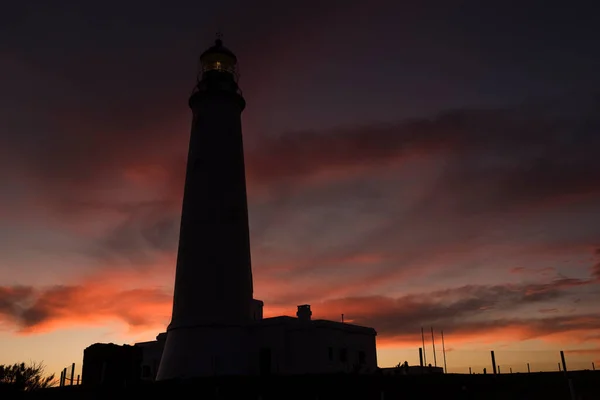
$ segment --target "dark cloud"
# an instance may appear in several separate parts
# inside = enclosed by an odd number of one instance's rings
[[[600,263],[596,263],[592,268],[592,273],[596,280],[600,281]]]
[[[517,323],[528,327],[537,334],[565,331],[569,329],[595,329],[600,323],[600,316],[591,316],[586,320],[581,316],[575,315],[571,317],[560,316],[545,320],[506,319],[506,313],[517,313],[524,306],[531,304],[541,304],[570,296],[569,289],[575,286],[594,284],[590,280],[559,279],[543,284],[468,285],[461,287],[393,298],[378,296],[341,298],[312,305],[318,317],[336,318],[341,313],[356,323],[375,327],[383,338],[399,337],[413,334],[422,326],[438,326],[449,332],[481,331]],[[125,289],[126,283],[117,286],[91,281],[77,285],[67,285],[44,288],[22,287],[0,287],[0,316],[27,332],[59,326],[83,324],[100,320],[117,319],[131,326],[150,326],[162,323],[171,301],[171,293],[159,288],[137,289]]]
[[[250,191],[250,207],[254,249],[259,248],[267,237],[280,229],[291,213],[305,212],[308,206],[333,210],[320,218],[320,223],[309,229],[301,226],[285,227],[295,246],[305,254],[311,246],[316,262],[306,269],[320,269],[319,259],[331,257],[310,244],[318,239],[326,252],[336,252],[335,256],[350,256],[349,252],[386,252],[402,249],[403,265],[424,256],[422,243],[437,247],[426,252],[452,251],[453,245],[472,247],[501,214],[535,210],[561,202],[595,198],[599,193],[600,169],[593,168],[600,143],[597,95],[580,95],[566,100],[562,98],[502,109],[448,111],[433,117],[408,120],[392,124],[380,124],[325,130],[287,132],[279,135],[250,135],[246,140],[247,173]],[[103,259],[114,257],[143,261],[160,252],[174,252],[176,247],[189,125],[187,118],[133,119],[106,118],[105,112],[77,109],[55,119],[35,136],[3,138],[13,150],[11,156],[0,159],[2,173],[17,169],[30,189],[27,195],[63,219],[88,220],[96,218],[99,210],[116,211],[122,219],[85,251]],[[411,190],[404,179],[392,174],[415,160],[425,160],[435,166],[437,178],[410,208],[399,209],[393,201]],[[339,232],[337,246],[331,240],[333,227],[356,225],[356,218],[350,210],[341,218],[338,212],[346,208],[370,213],[377,222],[363,221],[362,226],[373,224],[372,229],[344,240]],[[150,190],[152,195],[140,198],[136,191]],[[414,170],[411,175],[417,179],[422,171]],[[373,272],[384,277],[390,270]],[[116,192],[123,187],[132,191]],[[327,241],[320,236],[328,232]]]
[[[590,281],[571,281],[557,280],[546,284],[516,285],[511,284],[487,286],[470,285],[462,287],[396,298],[380,297],[365,297],[347,298],[328,301],[315,305],[314,312],[335,319],[341,313],[354,322],[363,325],[376,327],[378,333],[384,338],[414,336],[422,326],[436,326],[448,332],[474,334],[505,327],[518,326],[527,328],[533,337],[572,330],[591,330],[600,328],[600,315],[578,316],[560,316],[539,319],[533,316],[528,319],[521,317],[507,318],[506,314],[519,315],[523,306],[530,304],[542,304],[547,301],[556,300],[570,296],[568,289],[574,285],[588,285]]]
[[[315,240],[333,227],[353,223],[350,212],[342,221],[337,214],[346,207],[364,209],[371,203],[371,214],[380,220],[378,227],[360,237],[340,242],[338,250],[348,255],[349,251],[367,252],[403,248],[403,262],[424,256],[419,242],[437,243],[436,248],[449,250],[459,242],[467,248],[482,240],[482,234],[507,220],[506,215],[535,212],[576,201],[591,200],[600,195],[596,182],[600,181],[600,169],[593,168],[600,143],[597,129],[600,121],[590,105],[598,100],[593,96],[574,101],[579,104],[576,110],[559,112],[555,110],[560,102],[535,107],[530,105],[507,110],[467,110],[445,113],[433,118],[408,121],[390,125],[378,125],[319,132],[298,132],[254,138],[247,147],[247,172],[250,188],[250,206],[254,248],[260,246],[266,235],[281,228],[299,232],[307,227],[296,226],[284,228],[282,223],[290,214],[331,207],[331,212],[322,216],[317,232],[306,232],[305,239],[295,238],[296,248],[301,242],[305,253],[311,237]],[[163,214],[158,207],[149,220],[169,227],[161,238],[167,245],[155,242],[156,249],[173,250],[176,239],[184,169],[183,157],[168,159],[158,152],[155,159],[147,154],[141,162],[158,164],[166,174],[162,179],[166,203]],[[405,164],[421,158],[438,164],[438,177],[413,206],[400,212],[391,200],[407,192],[406,183],[390,175],[388,171],[402,170]],[[110,247],[134,253],[140,250],[139,242],[131,237],[146,237],[142,227],[152,222],[138,220],[143,213],[134,213],[105,240]],[[329,252],[336,250],[332,240],[322,242]],[[315,258],[329,257],[313,247]],[[265,203],[261,198],[262,189],[271,195]],[[432,218],[437,220],[436,228],[431,230]],[[310,268],[320,268],[321,263],[312,263]],[[401,231],[398,227],[410,227],[410,231]],[[413,171],[417,178],[420,171]]]
[[[12,316],[21,314],[22,309],[26,304],[27,300],[29,300],[34,293],[34,289],[31,287],[18,286],[16,287],[0,287],[0,314]]]
[[[92,243],[91,249],[86,249],[93,255],[105,261],[107,266],[114,262],[124,260],[135,266],[142,266],[150,264],[158,257],[171,253],[175,253],[179,234],[179,227],[180,213],[162,202],[145,204],[129,205],[125,207],[125,218],[98,240]]]
[[[10,322],[24,332],[34,332],[43,329],[51,330],[67,325],[76,325],[116,319],[128,324],[132,328],[146,326],[155,326],[160,323],[164,323],[166,307],[170,302],[172,294],[161,289],[127,289],[87,282],[80,285],[62,286],[56,286],[45,288],[23,287],[0,287],[0,318]]]

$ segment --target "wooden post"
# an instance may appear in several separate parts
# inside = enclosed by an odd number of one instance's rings
[[[59,387],[62,387],[64,382],[63,379],[64,374],[64,370],[62,370],[61,373],[59,381]]]
[[[512,368],[512,367],[509,368],[511,375],[513,373]]]
[[[421,328],[422,340],[423,356],[424,364],[427,365],[425,344],[424,339],[424,334],[422,326]]]
[[[527,364],[528,373],[532,372],[530,370],[530,365],[531,364],[527,363]]]
[[[433,349],[434,363],[434,367],[437,367],[437,360],[435,348],[434,334],[433,329],[431,326],[431,331],[432,343]]]
[[[447,373],[446,359],[445,346],[444,342],[444,338],[443,329],[441,332],[442,343],[443,349],[444,367],[444,373]]]
[[[560,352],[562,365],[563,370],[565,374],[568,372],[566,364],[565,356],[564,355],[564,351],[561,350]]]
[[[423,352],[422,348],[419,348],[419,354],[420,366],[422,367],[424,366],[423,357]]]
[[[560,362],[556,364],[558,365],[558,370],[560,373],[561,369],[561,365]]]
[[[78,373],[77,378],[77,385],[80,385],[80,376]]]
[[[496,364],[494,351],[492,349],[491,354],[491,358],[493,370],[494,375],[498,374],[497,373],[497,368]]]
[[[469,369],[469,374],[472,374],[472,370],[470,366]]]
[[[501,374],[501,370],[499,365],[497,366],[498,374]]]
[[[75,363],[72,363],[71,369],[71,373],[70,386],[73,386],[74,384],[74,380],[75,374],[74,376],[75,368]]]

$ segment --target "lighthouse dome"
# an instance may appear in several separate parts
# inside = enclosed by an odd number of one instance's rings
[[[212,71],[214,70],[222,72],[227,72],[236,75],[236,69],[237,59],[234,53],[223,45],[223,41],[219,38],[215,40],[215,44],[202,53],[200,57],[200,61],[202,72]]]

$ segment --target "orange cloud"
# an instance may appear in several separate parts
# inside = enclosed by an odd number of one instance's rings
[[[101,274],[84,280],[76,284],[36,288],[23,286],[9,287],[0,287],[0,318],[17,329],[20,334],[30,334],[46,332],[76,326],[97,326],[112,321],[122,322],[130,332],[152,329],[163,330],[170,316],[172,301],[172,291],[168,288],[152,286],[140,279],[139,274],[132,271],[128,273]],[[139,279],[137,283],[130,280],[135,277]]]

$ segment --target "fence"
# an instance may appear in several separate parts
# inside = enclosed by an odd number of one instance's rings
[[[75,375],[75,363],[72,363],[69,367],[65,367],[61,372],[59,383],[59,387],[67,386],[80,385],[80,375]]]
[[[525,349],[519,350],[512,350],[494,349],[477,351],[471,350],[448,349],[444,351],[438,348],[434,350],[429,346],[424,350],[416,349],[405,355],[409,365],[421,365],[419,351],[422,351],[423,364],[444,368],[446,373],[473,374],[494,374],[494,363],[496,368],[496,373],[502,374],[511,373],[526,373],[563,371],[565,367],[570,371],[595,370],[600,361],[600,352],[593,349],[587,350],[577,349],[560,351],[534,350]]]

